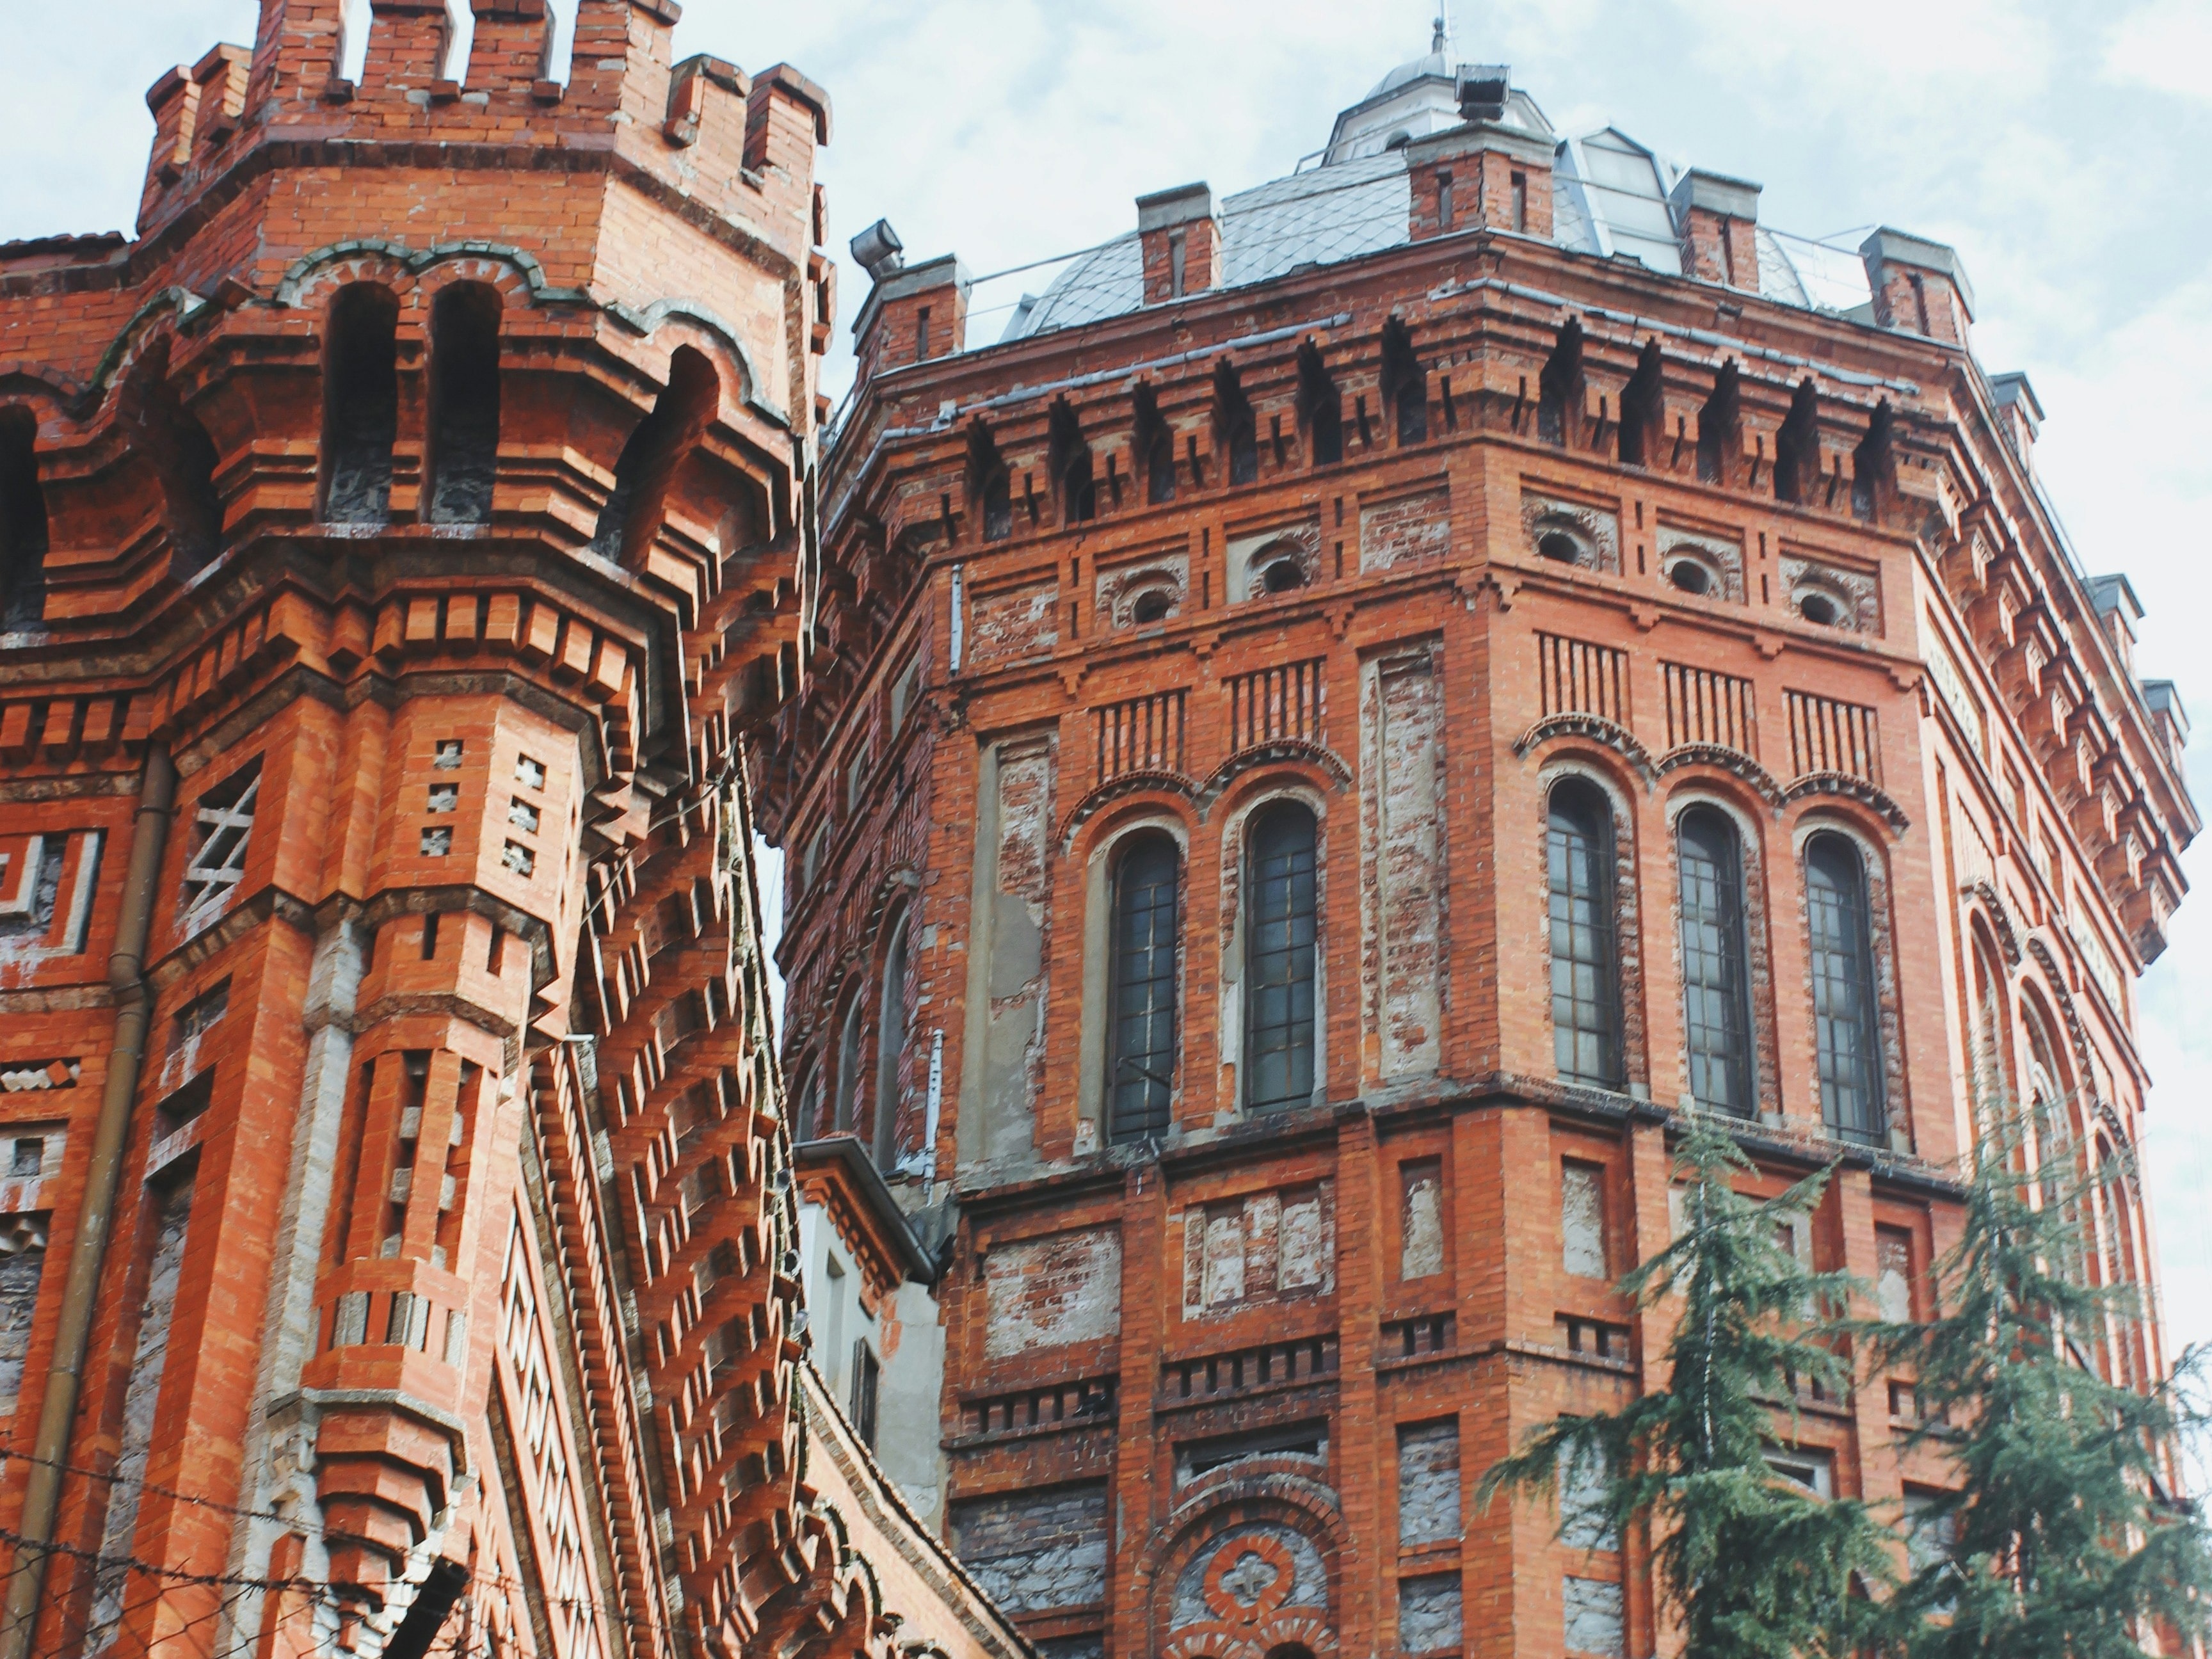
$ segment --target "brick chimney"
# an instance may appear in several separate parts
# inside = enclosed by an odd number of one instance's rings
[[[1869,236],[1860,248],[1872,291],[1875,319],[1879,325],[1960,346],[1967,344],[1974,301],[1972,289],[1954,249],[1884,227]]]
[[[2002,428],[2024,466],[2032,467],[2032,454],[2045,414],[2025,373],[2014,372],[1990,376],[1990,385]]]
[[[1553,143],[1540,136],[1484,119],[1414,139],[1406,148],[1411,192],[1409,236],[1414,241],[1476,228],[1503,230],[1548,240],[1553,234]]]
[[[2145,613],[2125,574],[2113,574],[2087,577],[2087,583],[2092,603],[2124,670],[2132,675],[2136,624]]]
[[[877,279],[854,325],[860,379],[865,381],[875,375],[930,359],[957,354],[963,348],[972,276],[956,255],[950,254],[910,267],[880,263],[871,270]]]
[[[1670,194],[1669,204],[1676,234],[1680,244],[1685,275],[1753,293],[1760,289],[1755,233],[1760,185],[1698,169],[1685,172]]]
[[[1142,251],[1145,304],[1155,304],[1220,287],[1223,275],[1222,237],[1214,198],[1208,184],[1199,182],[1139,198],[1136,202]]]

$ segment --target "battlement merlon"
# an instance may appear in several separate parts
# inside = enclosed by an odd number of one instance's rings
[[[251,179],[287,167],[364,167],[623,175],[657,200],[802,270],[814,246],[814,150],[830,141],[830,100],[815,82],[784,64],[750,78],[732,64],[702,56],[675,63],[672,41],[679,9],[670,0],[577,0],[568,80],[555,78],[551,18],[543,0],[471,0],[475,27],[463,63],[444,0],[371,0],[368,40],[349,52],[342,0],[264,0],[253,48],[219,45],[197,64],[165,73],[147,94],[156,127],[137,227],[149,249],[206,220]],[[341,70],[358,60],[356,79]]]

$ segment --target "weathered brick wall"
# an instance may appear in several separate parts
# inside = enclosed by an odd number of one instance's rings
[[[1554,1412],[1613,1407],[1652,1376],[1666,1325],[1610,1288],[1668,1237],[1666,1120],[1687,1088],[1675,819],[1692,802],[1722,806],[1743,836],[1755,1113],[1745,1127],[1766,1190],[1842,1152],[1845,1165],[1804,1240],[1812,1257],[1911,1299],[1957,1225],[1945,1183],[1965,1139],[1983,959],[2002,1022],[1990,1036],[2016,1061],[2033,1017],[2115,1146],[2134,1133],[2143,1097],[2123,980],[2160,944],[2172,851],[2195,830],[2166,727],[2117,665],[2004,435],[1984,417],[1980,370],[1941,336],[1863,325],[1736,290],[1716,326],[1710,287],[1472,231],[879,374],[862,386],[825,468],[823,634],[842,657],[760,743],[771,833],[830,851],[791,909],[785,964],[811,988],[873,951],[885,816],[842,789],[924,636],[921,698],[944,726],[916,882],[931,925],[916,969],[943,1050],[937,1184],[901,1184],[900,1200],[955,1242],[945,1281],[945,1437],[955,1516],[984,1516],[1078,1485],[1107,1494],[1107,1571],[1092,1600],[1030,1606],[1021,1622],[1052,1653],[1216,1653],[1224,1643],[1464,1655],[1650,1652],[1656,1639],[1643,1540],[1554,1534],[1548,1512],[1470,1509],[1473,1476]],[[1249,813],[1279,795],[1307,802],[1317,820],[1318,1085],[1313,1105],[1253,1115],[1242,1091]],[[1181,850],[1170,1126],[1151,1144],[1112,1146],[1103,1114],[1109,896],[1119,836],[1158,829]],[[1875,1146],[1840,1144],[1825,1122],[1815,1062],[1802,853],[1816,831],[1848,835],[1869,866],[1887,1131]],[[1548,791],[1567,777],[1591,783],[1612,811],[1620,1087],[1564,1082],[1555,1048],[1547,843]],[[1850,1402],[1808,1405],[1795,1433],[1832,1461],[1838,1489],[1888,1499],[1935,1473],[1897,1454],[1888,1377],[1869,1372]],[[1344,459],[1316,464],[1297,359],[1310,343],[1345,410]],[[1049,471],[1074,422],[1099,480],[1095,516],[1070,514]],[[1426,422],[1386,416],[1385,328],[1411,341]],[[1820,467],[1776,493],[1773,445],[1809,394]],[[1654,438],[1624,465],[1621,395],[1649,363],[1659,379]],[[1255,476],[1235,477],[1218,398],[1224,374],[1254,410]],[[1155,500],[1132,435],[1159,421],[1176,460],[1171,497]],[[2045,695],[2095,728],[2106,785],[2082,771]],[[1576,395],[1539,419],[1547,364],[1575,341]],[[793,1074],[826,1057],[820,1024],[787,1034]],[[2159,1339],[2148,1325],[2107,1358],[2138,1376]],[[2094,951],[2069,933],[2063,894],[2086,898]],[[2135,801],[2139,864],[2107,830]],[[2039,605],[2067,612],[2071,647],[2035,621]]]

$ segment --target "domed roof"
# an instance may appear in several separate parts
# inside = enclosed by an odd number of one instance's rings
[[[1451,78],[1455,72],[1444,45],[1440,44],[1428,53],[1397,66],[1377,82],[1361,102],[1382,96],[1419,79],[1432,76]]]

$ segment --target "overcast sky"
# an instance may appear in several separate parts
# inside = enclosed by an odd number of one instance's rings
[[[1505,0],[1457,9],[1454,43],[1462,59],[1504,62],[1563,131],[1616,125],[1660,152],[1762,183],[1765,223],[1852,245],[1880,222],[1955,245],[1978,293],[1975,348],[1988,369],[2027,371],[2049,415],[2037,460],[2090,570],[2125,570],[2145,605],[2142,671],[2176,679],[2207,733],[2191,750],[2199,799],[2212,802],[2212,0],[1869,0],[1817,8],[1780,0]],[[913,258],[957,251],[978,275],[1082,248],[1133,226],[1135,195],[1203,178],[1222,193],[1279,176],[1325,142],[1334,114],[1429,41],[1431,0],[688,0],[676,46],[758,68],[788,60],[831,92],[836,139],[824,161],[837,245],[878,215],[891,217]],[[221,40],[251,42],[253,0],[0,0],[9,48],[0,58],[0,238],[131,228],[151,134],[142,94],[160,73]],[[2200,895],[2179,913],[2168,953],[2143,981],[2142,1045],[2156,1082],[2146,1159],[2162,1240],[2171,1335],[2212,1340],[2212,836],[2185,861]],[[1048,270],[984,287],[978,307],[1005,306]],[[848,263],[840,280],[848,319],[866,285]],[[997,337],[1004,311],[977,317],[975,342]]]

